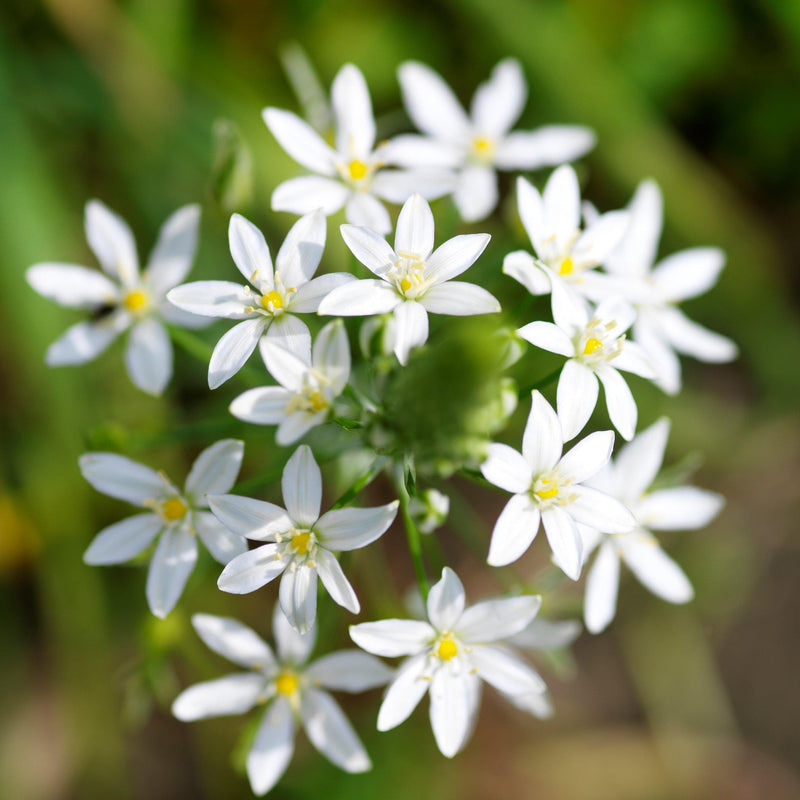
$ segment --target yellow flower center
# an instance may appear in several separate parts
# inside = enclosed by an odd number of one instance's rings
[[[272,290],[262,296],[262,304],[266,307],[270,304],[277,309],[282,309],[284,305],[283,296],[275,290]]]
[[[563,275],[567,275],[571,274],[574,270],[574,263],[570,257],[566,257],[561,263],[559,269],[559,274]]]
[[[328,407],[328,402],[320,391],[318,390],[312,393],[308,398],[311,406],[314,411],[321,411]]]
[[[400,285],[403,292],[407,291],[412,287],[412,282],[406,277],[401,280]]]
[[[353,160],[349,162],[348,171],[351,179],[355,181],[361,180],[366,176],[368,169],[367,164],[359,160]]]
[[[161,514],[163,518],[169,521],[175,521],[181,519],[186,513],[188,509],[186,505],[181,498],[173,497],[162,503],[161,508]]]
[[[298,554],[302,555],[308,553],[310,539],[311,535],[310,532],[301,532],[292,536],[291,543],[292,549]]]
[[[536,491],[537,496],[542,499],[549,499],[556,496],[558,493],[558,487],[555,486],[549,489],[540,490]]]
[[[458,651],[457,645],[449,638],[444,638],[440,640],[436,652],[437,656],[447,662],[457,655]]]
[[[484,136],[478,136],[473,139],[472,144],[472,150],[475,156],[481,159],[488,159],[493,155],[495,148],[495,143],[491,138]]]
[[[123,305],[130,311],[134,313],[141,311],[148,305],[148,298],[144,291],[140,289],[135,289],[126,293],[123,300]]]
[[[297,691],[299,683],[297,676],[295,674],[288,672],[283,672],[277,676],[275,686],[277,692],[286,696],[291,696]]]
[[[602,348],[602,343],[599,339],[592,337],[587,340],[583,352],[584,355],[590,355],[596,351]]]

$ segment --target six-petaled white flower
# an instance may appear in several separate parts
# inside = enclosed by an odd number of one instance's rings
[[[696,529],[706,526],[722,509],[725,499],[716,493],[690,486],[681,486],[648,491],[661,466],[669,432],[669,421],[661,419],[639,434],[618,453],[617,458],[590,480],[591,485],[617,498],[631,510],[638,525],[631,533],[609,535],[600,524],[581,529],[587,555],[598,546],[598,553],[588,572],[584,605],[586,628],[593,633],[601,632],[613,619],[616,611],[620,563],[624,562],[644,586],[661,598],[673,603],[685,603],[693,598],[692,586],[680,567],[664,553],[650,530],[668,531]]]
[[[376,130],[370,97],[363,75],[353,64],[343,66],[333,81],[331,92],[336,131],[334,149],[309,125],[291,112],[275,108],[266,108],[263,113],[264,121],[285,151],[297,162],[316,174],[294,178],[279,185],[273,193],[271,202],[273,210],[302,214],[320,208],[329,216],[345,206],[347,219],[350,223],[367,227],[385,234],[391,229],[389,214],[379,198],[394,203],[403,203],[414,191],[433,199],[453,190],[454,176],[449,170],[408,170],[386,169],[385,145],[375,146]]]
[[[233,619],[203,614],[193,615],[192,622],[198,634],[210,649],[250,671],[237,672],[192,686],[182,692],[173,703],[172,712],[181,721],[193,721],[205,718],[244,713],[259,705],[266,704],[267,708],[258,727],[245,764],[253,792],[258,795],[266,794],[282,776],[292,758],[297,724],[301,723],[314,747],[334,764],[347,772],[356,773],[370,770],[371,763],[363,745],[337,702],[326,690],[358,693],[384,685],[393,673],[375,657],[354,649],[336,651],[307,664],[315,643],[315,631],[301,635],[289,625],[277,605],[272,626],[278,656],[254,631]]]
[[[84,562],[93,565],[121,564],[140,554],[159,536],[159,540],[150,563],[146,589],[147,600],[152,613],[159,617],[165,617],[176,604],[197,559],[197,536],[214,558],[224,565],[247,550],[244,538],[230,531],[208,511],[207,493],[228,492],[236,482],[243,455],[243,443],[235,440],[221,440],[203,451],[195,460],[182,491],[175,487],[165,475],[120,455],[109,453],[88,453],[81,456],[79,463],[84,477],[98,491],[149,510],[109,526],[98,534],[84,554]]]
[[[196,205],[186,206],[173,213],[163,225],[145,270],[141,271],[134,237],[128,225],[99,201],[93,200],[86,205],[85,226],[87,240],[106,275],[83,266],[59,263],[42,263],[32,266],[27,273],[28,283],[40,294],[64,306],[92,311],[92,317],[72,326],[50,346],[46,354],[46,363],[51,366],[83,364],[99,356],[125,330],[130,329],[125,356],[126,367],[132,381],[141,390],[154,395],[161,394],[171,378],[173,365],[172,345],[162,321],[190,328],[204,327],[208,321],[175,308],[164,298],[170,289],[185,279],[195,255],[200,208]]]
[[[520,328],[518,334],[533,345],[569,358],[560,374],[557,391],[557,407],[565,441],[571,440],[585,427],[596,405],[599,391],[598,379],[603,384],[608,412],[614,426],[627,441],[636,433],[637,407],[630,389],[618,370],[628,371],[646,378],[655,378],[654,367],[641,347],[626,339],[626,332],[633,322],[635,315],[634,309],[628,302],[616,297],[601,301],[595,310],[589,311],[584,303],[555,283],[552,295],[552,307],[555,324],[543,321],[535,321]]]
[[[426,65],[416,62],[405,62],[399,69],[399,78],[407,111],[415,125],[424,135],[409,134],[396,137],[387,144],[388,157],[394,162],[411,167],[449,167],[460,170],[453,197],[463,219],[473,222],[484,218],[496,207],[498,199],[497,170],[530,170],[569,162],[585,154],[595,144],[592,130],[580,126],[550,125],[531,131],[511,131],[523,110],[527,96],[527,87],[519,62],[509,57],[496,65],[489,80],[477,88],[468,115],[444,80]]]
[[[595,432],[584,438],[562,457],[562,429],[557,415],[539,392],[533,391],[531,410],[524,433],[521,453],[504,444],[494,443],[489,445],[487,458],[480,467],[488,482],[514,494],[496,521],[490,544],[488,563],[494,566],[506,565],[518,559],[528,548],[537,534],[541,522],[558,566],[573,580],[578,580],[583,560],[583,551],[577,523],[600,527],[612,533],[622,533],[634,529],[636,519],[618,499],[583,484],[609,461],[615,435],[610,431]]]
[[[334,553],[364,547],[377,539],[389,528],[397,513],[398,501],[377,507],[333,509],[320,516],[322,493],[321,473],[310,449],[302,444],[285,465],[282,480],[282,492],[286,510],[274,504],[236,495],[216,495],[209,498],[210,507],[219,520],[232,531],[249,539],[268,543],[235,558],[225,567],[217,583],[223,591],[242,594],[254,591],[282,574],[279,593],[280,605],[292,625],[303,632],[313,627],[316,617],[318,575],[333,601],[355,614],[359,612],[360,604]]]
[[[278,425],[275,442],[284,446],[294,443],[313,427],[323,424],[332,412],[336,398],[341,394],[348,381],[350,373],[350,353],[347,335],[341,320],[336,320],[323,327],[316,338],[310,359],[302,358],[268,338],[262,340],[260,350],[267,369],[280,385],[255,388],[244,392],[231,403],[230,412],[243,421],[263,425]]]
[[[238,372],[253,352],[264,335],[308,360],[311,354],[311,335],[306,325],[294,314],[316,312],[320,301],[331,289],[355,278],[347,273],[335,273],[314,277],[325,247],[326,219],[319,210],[304,216],[293,225],[277,255],[274,268],[268,246],[260,230],[237,213],[231,217],[229,229],[230,250],[235,264],[252,286],[225,281],[199,281],[177,287],[169,292],[168,300],[179,308],[198,315],[243,320],[226,333],[216,345],[209,364],[209,385],[213,390]]]
[[[453,570],[445,566],[440,580],[431,588],[427,602],[428,621],[391,619],[349,626],[351,638],[361,647],[369,652],[386,657],[406,656],[386,693],[378,715],[378,729],[384,731],[392,729],[407,719],[425,694],[430,690],[430,720],[437,745],[444,756],[451,757],[464,747],[474,727],[481,695],[481,678],[520,708],[528,710],[523,699],[533,693],[543,693],[547,688],[538,673],[502,641],[522,631],[537,614],[541,604],[541,597],[530,595],[484,601],[465,608],[465,593],[461,582]]]
[[[416,193],[402,207],[396,229],[394,250],[376,231],[346,224],[341,227],[342,235],[351,251],[378,278],[350,282],[334,289],[320,304],[319,313],[324,315],[361,316],[393,312],[394,324],[391,328],[394,352],[401,363],[405,364],[411,349],[424,343],[428,336],[428,312],[441,314],[465,316],[500,311],[500,304],[488,291],[474,284],[452,280],[470,267],[484,250],[490,239],[488,234],[460,235],[447,241],[434,250],[434,220],[428,203]]]

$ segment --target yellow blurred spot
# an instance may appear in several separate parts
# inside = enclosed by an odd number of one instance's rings
[[[262,304],[266,307],[271,303],[274,308],[278,309],[282,309],[284,304],[283,302],[283,298],[280,293],[275,290],[272,290],[262,296]]]
[[[458,651],[457,645],[450,639],[444,639],[440,640],[437,650],[438,657],[445,661],[448,661],[457,655]]]
[[[583,353],[586,355],[590,355],[596,351],[602,348],[602,342],[594,337],[588,339],[585,345]]]
[[[327,401],[320,391],[314,391],[309,397],[309,401],[313,410],[320,411],[328,407],[328,403]]]
[[[19,505],[8,495],[0,494],[0,574],[10,574],[35,560],[41,549],[41,542],[38,532],[31,521],[25,514],[23,507]]]
[[[401,281],[400,285],[403,292],[404,292],[408,291],[411,287],[412,286],[412,282],[407,278],[403,278]]]
[[[275,686],[278,693],[288,696],[292,695],[297,691],[299,683],[297,676],[292,673],[285,672],[278,675]]]
[[[148,305],[148,298],[144,291],[140,289],[136,289],[128,292],[126,294],[123,301],[124,306],[130,311],[134,313],[141,311]]]
[[[567,275],[571,274],[574,270],[574,263],[570,257],[566,257],[561,263],[559,270],[559,274],[563,275]]]
[[[352,180],[361,180],[366,176],[368,169],[367,164],[359,160],[351,160],[348,166],[349,175]]]
[[[186,513],[188,509],[185,503],[179,497],[174,497],[164,502],[161,507],[161,514],[166,520],[173,521],[181,519]]]
[[[291,541],[291,546],[294,551],[299,554],[307,554],[309,547],[309,543],[311,534],[308,532],[304,532],[293,535]]]
[[[481,158],[486,158],[491,156],[495,150],[495,146],[494,142],[491,138],[483,136],[478,136],[473,139],[472,148],[475,155]]]
[[[537,496],[541,499],[549,499],[556,496],[558,493],[558,487],[554,486],[553,488],[544,490],[539,490],[535,492]]]

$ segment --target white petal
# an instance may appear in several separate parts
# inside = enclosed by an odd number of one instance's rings
[[[518,210],[521,221],[539,257],[544,256],[543,247],[552,234],[548,227],[545,215],[545,209],[542,197],[534,186],[522,177],[518,177],[516,184],[518,204]]]
[[[560,459],[563,445],[561,425],[555,412],[547,401],[539,391],[533,390],[532,395],[532,405],[523,435],[522,452],[530,467],[533,475],[540,475],[553,469]]]
[[[616,296],[611,296],[601,300],[594,312],[593,316],[604,325],[613,330],[614,336],[618,336],[625,332],[633,323],[636,317],[636,312],[631,304],[624,297]]]
[[[424,675],[427,658],[427,654],[421,654],[405,661],[399,669],[395,678],[389,686],[384,698],[378,714],[377,727],[379,731],[387,731],[399,725],[409,717],[429,688],[430,682]]]
[[[551,273],[551,300],[554,322],[572,337],[582,334],[590,320],[586,300],[581,296],[559,276]]]
[[[541,597],[537,595],[523,595],[521,596],[484,601],[469,607],[463,614],[458,624],[456,632],[460,639],[471,644],[478,644],[497,641],[513,636],[526,628],[541,608]]]
[[[83,555],[84,564],[101,565],[122,563],[136,556],[149,546],[164,526],[163,521],[155,514],[147,513],[130,517],[103,529],[93,540]]]
[[[230,530],[239,536],[259,541],[269,540],[279,533],[286,533],[291,528],[291,520],[284,509],[272,503],[232,494],[225,495],[208,495],[207,501],[214,515]]]
[[[559,567],[573,580],[577,580],[580,574],[583,556],[581,539],[574,520],[565,510],[559,507],[553,507],[542,511],[542,523],[555,560]]]
[[[632,394],[625,380],[616,369],[604,363],[597,368],[597,376],[603,384],[608,412],[614,426],[626,440],[631,440],[635,433],[637,418],[637,408]]]
[[[197,557],[197,545],[195,536],[186,528],[171,527],[167,529],[160,538],[149,567],[146,589],[147,600],[152,613],[161,618],[165,617],[177,603],[187,580],[194,567]]]
[[[614,360],[614,368],[625,371],[650,379],[656,379],[658,374],[655,365],[648,355],[644,348],[635,342],[626,340],[623,344],[621,350],[618,355]]]
[[[707,247],[698,247],[679,252],[665,258],[652,270],[651,279],[662,296],[670,302],[679,302],[705,293],[715,285],[725,262],[725,254],[717,248]]]
[[[414,655],[424,650],[435,639],[436,633],[428,623],[414,620],[390,619],[349,626],[351,639],[361,648],[376,655],[388,657]]]
[[[597,556],[587,576],[584,604],[584,618],[587,629],[594,634],[600,633],[608,626],[615,616],[616,610],[620,568],[619,559],[614,545],[606,541],[600,548]]]
[[[322,300],[338,287],[356,280],[355,276],[348,273],[331,273],[319,276],[300,286],[295,294],[289,300],[288,309],[294,313],[308,313],[317,312]]]
[[[425,264],[425,277],[434,280],[439,284],[461,275],[478,259],[488,245],[491,237],[487,234],[466,234],[453,237],[442,244],[430,255]]]
[[[350,224],[370,229],[381,235],[388,234],[391,229],[391,222],[388,212],[381,202],[371,194],[363,192],[351,194],[346,204],[346,219]]]
[[[328,409],[315,413],[311,413],[302,411],[288,415],[279,425],[275,437],[276,444],[286,447],[296,443],[312,428],[324,423],[328,415]]]
[[[476,668],[479,676],[499,691],[511,696],[535,692],[542,692],[546,690],[546,685],[538,673],[521,658],[507,647],[474,645],[470,649],[469,658]]]
[[[105,272],[127,286],[132,286],[138,281],[139,263],[134,237],[127,223],[98,200],[92,200],[86,204],[85,217],[85,231],[88,242]]]
[[[393,333],[394,343],[393,350],[400,363],[405,365],[412,349],[425,343],[428,336],[428,317],[425,307],[418,302],[403,301],[394,310],[394,323]]]
[[[218,587],[223,591],[236,594],[245,594],[254,591],[268,583],[278,576],[286,567],[286,562],[279,557],[277,545],[270,543],[244,553],[231,560],[225,567],[219,577],[217,583]]]
[[[330,690],[358,693],[384,685],[393,677],[394,672],[377,658],[360,650],[348,649],[328,654],[310,664],[305,673],[314,683]]]
[[[276,643],[280,663],[285,662],[295,666],[301,666],[306,663],[315,645],[316,639],[316,627],[305,633],[300,633],[289,621],[281,608],[280,604],[276,602],[273,612],[273,633]]]
[[[159,395],[163,392],[172,375],[173,353],[168,333],[162,324],[154,318],[147,318],[136,324],[130,332],[125,358],[128,372],[133,382],[137,387],[150,394]]]
[[[517,334],[530,343],[542,349],[568,357],[573,356],[575,348],[569,336],[555,324],[542,321],[534,321],[517,330]]]
[[[660,388],[668,394],[675,395],[681,390],[681,371],[679,359],[661,332],[652,315],[641,313],[634,324],[634,340],[642,346],[654,367],[657,375],[655,381]]]
[[[238,396],[231,404],[229,408],[231,414],[238,419],[255,424],[268,425],[278,424],[285,418],[287,405],[294,393],[279,386],[268,386],[249,390]]]
[[[254,224],[239,214],[232,214],[229,226],[229,243],[231,255],[237,267],[245,279],[257,287],[264,285],[271,289],[273,285],[273,266],[269,249],[262,233]]]
[[[466,155],[466,146],[448,143],[443,141],[416,134],[403,134],[394,137],[382,146],[383,160],[388,164],[406,167],[452,168],[457,168],[464,163]]]
[[[533,504],[528,494],[515,494],[506,505],[497,520],[493,529],[487,561],[491,566],[503,566],[517,560],[526,552],[538,532],[540,520],[539,511]]]
[[[695,596],[690,582],[682,570],[670,557],[666,555],[653,538],[633,535],[625,538],[622,544],[622,555],[625,562],[641,583],[653,593],[666,601],[674,603],[684,603],[689,601]]]
[[[434,200],[447,194],[452,193],[456,185],[456,174],[448,169],[422,168],[418,169],[381,169],[375,174],[371,186],[372,194],[392,203],[403,204],[413,193],[418,193],[427,200]]]
[[[392,267],[397,258],[395,252],[384,238],[368,228],[345,224],[340,227],[342,237],[354,256],[372,272],[379,277]]]
[[[684,354],[689,355],[701,361],[713,363],[723,363],[728,362],[736,358],[738,354],[738,348],[736,344],[726,337],[711,331],[689,319],[678,308],[665,308],[659,313],[658,318],[661,333],[675,349]]]
[[[636,509],[638,519],[643,526],[660,530],[691,530],[704,527],[718,515],[724,505],[724,498],[716,493],[689,486],[684,486],[660,490],[646,496],[638,505]]]
[[[327,549],[335,551],[347,551],[364,547],[379,538],[391,525],[397,515],[398,500],[386,505],[368,508],[346,508],[334,509],[324,514],[314,526],[316,533]]]
[[[244,309],[252,306],[254,299],[247,287],[228,281],[198,281],[179,286],[169,291],[167,298],[172,304],[185,311],[195,314],[207,316],[234,319],[245,319],[251,314]]]
[[[311,335],[306,323],[292,314],[284,313],[273,320],[266,330],[266,335],[259,341],[261,345],[266,339],[293,353],[307,364],[311,358]]]
[[[345,64],[339,71],[334,79],[331,89],[331,98],[336,127],[336,147],[339,153],[354,158],[365,158],[371,153],[375,140],[375,124],[369,92],[362,73],[353,64]]]
[[[604,492],[585,486],[573,486],[572,491],[576,496],[572,503],[566,507],[566,511],[579,523],[599,531],[612,534],[629,532],[636,526],[636,520],[627,507],[620,501]]]
[[[556,621],[536,618],[522,631],[511,639],[510,643],[517,647],[535,650],[555,650],[567,647],[577,639],[581,631],[581,624],[575,620]]]
[[[302,693],[300,712],[307,736],[317,750],[337,766],[350,773],[359,773],[369,770],[372,765],[362,743],[336,701],[326,692],[308,688]]]
[[[445,668],[440,668],[434,673],[430,688],[430,719],[438,749],[447,757],[452,757],[464,746],[473,726],[474,717],[477,712],[476,698],[478,694],[473,684],[479,679],[465,670],[458,672]]]
[[[619,497],[632,502],[637,501],[653,482],[661,467],[670,430],[670,423],[668,419],[662,418],[639,434],[619,451],[614,464],[614,470],[620,490]]]
[[[475,222],[483,219],[489,215],[497,205],[498,195],[497,174],[493,167],[482,165],[468,165],[459,174],[453,197],[455,203],[462,218],[468,222]]]
[[[208,382],[211,389],[216,389],[236,374],[251,356],[258,344],[268,323],[266,318],[259,316],[239,323],[224,334],[218,342],[213,351],[209,364]]]
[[[206,316],[196,315],[181,309],[171,303],[168,299],[164,298],[158,307],[158,313],[164,322],[191,330],[197,330],[206,328],[213,324],[214,320],[210,319]]]
[[[273,668],[277,663],[270,647],[251,629],[234,619],[206,614],[194,614],[191,621],[199,636],[210,649],[232,662],[251,669],[267,670]]]
[[[524,251],[515,251],[505,256],[503,263],[503,272],[516,280],[526,288],[532,295],[540,295],[549,293],[551,289],[550,279],[530,254]]]
[[[184,722],[193,721],[205,718],[245,713],[257,704],[266,684],[266,677],[257,673],[239,673],[225,676],[218,679],[196,684],[183,691],[172,704],[172,712],[175,717]]]
[[[607,260],[607,266],[613,273],[640,276],[647,275],[655,260],[662,228],[663,212],[663,201],[659,187],[654,181],[646,180],[639,185],[629,205],[630,223],[623,240]]]
[[[242,554],[247,551],[246,539],[233,533],[212,514],[208,512],[195,512],[193,521],[196,533],[215,560],[224,565],[230,562],[233,558]]]
[[[427,601],[427,613],[432,625],[439,631],[452,631],[464,610],[465,596],[463,585],[454,571],[447,566],[443,570],[441,579],[431,587]]]
[[[494,163],[497,168],[505,170],[532,170],[547,166],[554,166],[574,161],[593,148],[596,140],[592,130],[581,126],[557,125],[551,125],[538,128],[532,131],[513,131],[498,141],[494,157]]]
[[[282,386],[295,392],[302,391],[304,379],[310,367],[309,363],[296,353],[288,350],[276,341],[265,338],[259,348],[262,359],[267,369],[274,379]]]
[[[480,468],[484,478],[493,484],[507,491],[515,493],[525,492],[530,488],[533,477],[529,464],[523,456],[508,445],[496,443],[491,443],[487,449],[487,457]]]
[[[333,390],[338,394],[343,390],[349,379],[351,364],[351,359],[348,339],[346,330],[341,320],[334,320],[323,327],[319,332],[314,345],[312,360],[313,367],[324,375],[329,382]]]
[[[578,261],[586,261],[596,263],[604,263],[608,257],[621,242],[629,226],[630,218],[626,211],[613,211],[601,215],[596,222],[589,226],[572,247],[574,256]]]
[[[527,88],[520,64],[516,59],[506,58],[495,66],[488,81],[479,86],[473,98],[471,108],[471,117],[475,128],[484,133],[495,135],[506,133],[519,118],[527,97]]]
[[[174,212],[161,227],[156,245],[150,255],[146,271],[146,281],[158,296],[163,296],[168,290],[184,281],[189,271],[197,249],[198,230],[200,215],[200,205],[192,204],[183,207]]]
[[[401,65],[398,72],[405,107],[416,127],[426,134],[449,141],[469,137],[471,126],[468,117],[452,91],[438,74],[422,63],[410,61]]]
[[[281,482],[283,498],[287,510],[292,520],[302,526],[312,526],[319,517],[322,494],[322,483],[321,472],[310,448],[302,444],[288,460],[284,468]]]
[[[580,191],[576,173],[570,166],[564,165],[557,168],[548,179],[542,197],[544,209],[544,217],[547,230],[556,237],[555,241],[559,250],[563,250],[580,226]]]
[[[63,306],[88,309],[117,304],[119,291],[116,285],[98,271],[81,266],[55,263],[41,263],[33,266],[26,272],[26,278],[30,286],[41,295]]]
[[[202,451],[195,460],[185,484],[186,491],[193,494],[197,500],[201,501],[206,493],[221,494],[228,492],[233,486],[239,473],[244,453],[244,442],[230,438],[219,441]]]
[[[466,316],[500,312],[500,304],[494,296],[480,286],[462,281],[449,281],[431,287],[419,301],[427,311],[433,313],[460,316]]]
[[[335,175],[334,165],[337,157],[334,151],[310,125],[291,112],[271,107],[265,108],[262,114],[264,121],[283,149],[298,163],[314,172],[326,175]]]
[[[360,604],[353,588],[346,577],[336,557],[324,548],[317,548],[315,555],[315,561],[320,580],[333,601],[356,615],[360,610]]]
[[[342,316],[364,316],[391,312],[403,301],[389,284],[380,280],[370,279],[353,281],[347,283],[334,289],[320,303],[318,311],[319,315]]]
[[[158,473],[151,469],[120,455],[109,453],[86,453],[79,458],[79,465],[84,478],[99,492],[140,506],[145,505],[145,501],[159,499],[165,494],[167,487]]]
[[[124,312],[117,312],[98,322],[82,321],[68,328],[64,334],[49,346],[45,356],[45,361],[48,366],[58,366],[82,364],[95,358],[105,351],[130,322],[130,316]]]
[[[520,695],[504,695],[516,708],[532,715],[540,719],[551,719],[554,713],[551,699],[548,693],[546,692],[537,692]]]
[[[305,214],[321,208],[326,216],[339,211],[345,204],[350,194],[350,190],[342,183],[331,178],[321,177],[311,175],[298,177],[285,181],[275,188],[271,197],[271,208],[275,211],[286,211],[297,214]]]
[[[325,246],[327,226],[325,217],[320,208],[301,217],[290,229],[276,257],[275,270],[284,286],[298,288],[311,279],[318,268]]]
[[[396,227],[394,249],[398,253],[403,251],[417,255],[422,259],[427,259],[433,250],[434,240],[434,220],[429,204],[420,194],[413,194],[404,204],[400,212]]]
[[[317,572],[315,568],[304,565],[294,570],[288,569],[284,572],[280,582],[279,595],[280,606],[290,624],[296,628],[300,634],[305,633],[315,626],[317,601]]]
[[[253,745],[248,755],[246,764],[248,776],[254,795],[264,795],[275,786],[285,771],[292,757],[294,749],[294,717],[288,699],[278,696],[269,706],[257,731]]]
[[[559,465],[559,472],[571,478],[573,483],[581,483],[597,473],[609,461],[614,443],[614,434],[610,431],[600,431],[591,433],[571,448],[564,456]]]

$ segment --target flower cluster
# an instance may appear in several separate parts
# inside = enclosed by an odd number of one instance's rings
[[[189,205],[169,217],[143,273],[129,227],[96,200],[86,208],[86,236],[105,274],[79,266],[45,263],[28,270],[31,287],[62,305],[91,312],[50,347],[45,360],[52,365],[85,363],[130,327],[126,364],[133,383],[152,395],[163,392],[173,371],[170,338],[185,344],[180,327],[199,327],[220,318],[237,321],[218,341],[208,361],[208,384],[214,390],[241,373],[256,349],[263,363],[265,383],[228,399],[230,414],[248,424],[276,426],[275,444],[294,447],[281,472],[282,505],[245,495],[237,485],[245,443],[225,438],[199,453],[181,490],[162,473],[115,453],[89,452],[80,458],[81,472],[96,490],[146,510],[102,530],[85,550],[87,564],[115,564],[141,557],[155,541],[145,591],[151,612],[163,618],[177,603],[198,557],[197,538],[223,566],[216,585],[230,594],[255,593],[278,579],[273,626],[277,655],[255,632],[232,619],[195,613],[193,626],[209,648],[247,670],[185,689],[172,710],[181,721],[266,708],[246,761],[254,793],[272,789],[289,764],[298,722],[316,749],[346,772],[362,772],[372,765],[358,736],[329,691],[360,692],[388,684],[377,714],[377,729],[387,731],[406,720],[427,693],[435,744],[449,758],[465,747],[476,722],[483,681],[499,691],[514,707],[544,719],[554,712],[544,681],[521,651],[566,648],[580,632],[576,621],[537,618],[544,601],[529,575],[509,594],[467,606],[463,583],[447,564],[429,588],[431,554],[420,536],[445,524],[452,503],[443,480],[454,472],[511,494],[484,543],[487,564],[497,569],[520,560],[543,527],[553,564],[574,582],[586,576],[584,611],[586,629],[598,634],[615,616],[621,561],[651,592],[674,604],[691,600],[693,587],[678,565],[662,551],[653,532],[702,528],[720,512],[724,500],[710,491],[657,483],[670,426],[664,418],[637,434],[638,410],[624,372],[651,381],[670,395],[681,388],[677,351],[713,363],[735,358],[735,344],[689,320],[676,304],[712,288],[725,260],[716,248],[696,248],[656,261],[662,214],[660,191],[651,180],[640,185],[627,209],[601,213],[581,200],[578,176],[569,163],[595,144],[591,130],[556,124],[529,131],[512,131],[526,103],[526,84],[518,62],[506,58],[476,92],[468,114],[438,74],[418,62],[402,64],[398,76],[408,116],[418,130],[379,143],[367,84],[356,66],[344,65],[331,86],[332,142],[293,112],[269,107],[263,121],[285,151],[311,174],[294,177],[274,189],[271,208],[300,215],[273,258],[264,236],[252,222],[235,213],[228,228],[231,259],[244,279],[185,282],[196,249],[199,209]],[[373,546],[401,517],[417,579],[416,618],[359,622],[348,629],[358,649],[336,651],[307,664],[317,635],[318,581],[332,602],[356,616],[360,599],[342,564],[341,554]],[[481,285],[491,264],[488,232],[464,232],[438,241],[432,199],[449,196],[464,224],[486,219],[499,203],[497,171],[529,170],[555,166],[541,192],[524,176],[515,183],[519,216],[532,248],[495,254],[495,276],[508,275],[524,288],[512,310]],[[368,469],[326,512],[314,428],[340,428],[339,467],[353,452],[366,457]],[[557,371],[521,391],[504,372],[522,357],[527,344],[565,359]],[[322,272],[329,216],[345,208],[341,239],[367,273]],[[486,318],[479,342],[460,360],[458,345],[446,350],[451,323],[435,315]],[[519,450],[493,439],[508,424],[518,400],[531,403]],[[609,422],[627,442],[612,461],[615,432],[596,429],[575,442],[594,414],[602,385]],[[354,506],[363,489],[382,474],[394,495],[383,504]],[[531,318],[534,296],[549,295],[552,320]],[[431,430],[469,441],[469,448],[443,447]],[[541,393],[558,377],[554,407]],[[384,202],[402,204],[395,225]],[[377,657],[404,659],[391,668]]]

